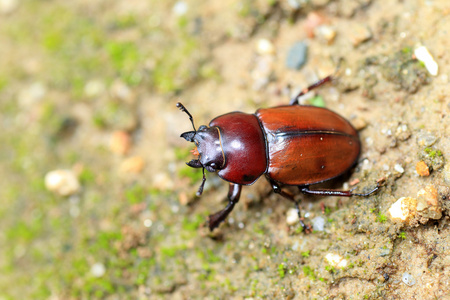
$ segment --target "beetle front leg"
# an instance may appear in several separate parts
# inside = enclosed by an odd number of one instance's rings
[[[230,183],[229,188],[228,196],[227,197],[229,201],[227,205],[224,209],[217,212],[209,216],[209,220],[208,223],[210,230],[211,231],[212,231],[217,227],[219,226],[221,222],[223,222],[226,218],[231,212],[233,210],[234,206],[239,200],[242,188],[242,186],[238,184]]]

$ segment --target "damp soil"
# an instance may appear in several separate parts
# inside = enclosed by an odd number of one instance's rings
[[[450,206],[450,141],[449,54],[450,6],[447,1],[312,0],[308,1],[196,1],[36,1],[0,0],[0,162],[0,299],[450,299],[450,230],[448,217]],[[198,126],[230,111],[254,112],[258,108],[287,104],[292,94],[333,73],[333,81],[315,90],[312,97],[301,98],[301,103],[324,106],[346,117],[358,130],[363,145],[361,155],[351,173],[316,188],[354,189],[364,193],[379,183],[382,187],[370,197],[307,197],[288,187],[300,201],[306,224],[314,225],[312,232],[304,233],[298,223],[287,220],[293,204],[274,194],[265,178],[243,188],[241,199],[228,219],[211,234],[206,225],[207,216],[225,207],[228,184],[209,172],[202,197],[195,197],[203,173],[184,164],[193,158],[192,146],[179,136],[192,128],[188,118],[174,106],[179,100],[188,108]],[[407,221],[396,221],[388,210],[401,197],[419,198],[420,190],[432,190],[428,213],[418,213]],[[80,182],[69,195],[64,196],[46,187],[45,176],[53,170],[68,170]],[[298,42],[307,43],[305,62],[298,71],[287,67],[288,52]],[[437,63],[439,71],[434,76],[414,54],[418,46],[425,46]],[[415,168],[421,161],[429,171]]]

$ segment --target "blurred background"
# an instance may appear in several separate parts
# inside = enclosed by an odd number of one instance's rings
[[[156,1],[130,0],[124,1],[0,0],[0,299],[359,299],[400,298],[443,299],[448,296],[450,266],[448,216],[450,188],[449,100],[448,95],[450,6],[447,1],[297,0]],[[214,117],[232,111],[254,112],[257,108],[287,104],[292,94],[337,70],[335,81],[302,98],[300,103],[327,107],[346,117],[359,130],[364,149],[351,177],[335,182],[334,188],[368,190],[378,181],[385,185],[376,195],[362,199],[307,197],[298,194],[307,223],[315,230],[310,234],[301,233],[292,204],[273,194],[264,177],[251,187],[244,187],[241,201],[225,223],[211,234],[204,224],[209,214],[224,208],[228,184],[208,172],[204,195],[195,197],[202,173],[185,165],[192,157],[193,146],[178,136],[192,129],[188,117],[174,106],[180,100],[193,115],[196,126],[207,124]],[[403,207],[400,217],[391,211],[396,207]]]

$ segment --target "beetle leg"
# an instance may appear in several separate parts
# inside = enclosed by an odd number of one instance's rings
[[[339,196],[346,197],[359,196],[366,197],[372,194],[378,190],[380,188],[379,187],[378,184],[375,188],[370,191],[366,193],[352,193],[353,189],[348,191],[330,190],[310,190],[308,186],[304,187],[299,187],[300,191],[305,194],[315,195],[332,196]]]
[[[332,80],[334,76],[330,75],[316,82],[304,89],[297,95],[291,99],[290,104],[291,105],[298,105],[298,98],[302,96],[312,90]]]
[[[239,201],[240,196],[242,188],[242,186],[238,184],[230,183],[229,188],[228,196],[227,197],[229,201],[227,205],[224,209],[217,212],[209,216],[209,220],[208,223],[210,230],[211,231],[212,231],[217,227],[219,226],[221,222],[223,222],[233,209],[235,204]]]
[[[278,194],[292,202],[293,202],[296,208],[299,219],[300,224],[302,227],[304,232],[305,231],[308,229],[308,226],[304,224],[304,223],[301,216],[300,206],[299,208],[300,201],[296,200],[295,201],[294,195],[293,195],[290,193],[282,190],[279,184],[271,180],[269,180],[273,189],[274,193]]]

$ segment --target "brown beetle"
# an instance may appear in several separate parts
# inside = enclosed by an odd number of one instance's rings
[[[199,155],[198,159],[191,160],[187,165],[194,168],[203,168],[203,180],[196,195],[201,195],[206,178],[204,171],[217,172],[220,177],[230,183],[228,195],[229,204],[222,210],[209,216],[209,227],[211,231],[218,226],[226,218],[240,198],[242,185],[251,185],[264,173],[272,187],[273,191],[294,202],[300,215],[298,203],[291,194],[281,190],[283,185],[298,186],[301,192],[307,194],[350,197],[355,195],[366,196],[377,190],[378,186],[368,193],[358,194],[351,191],[321,190],[310,190],[309,185],[327,181],[344,173],[352,167],[359,157],[361,146],[358,133],[348,121],[339,115],[327,109],[313,106],[298,105],[298,98],[310,90],[330,81],[332,77],[328,76],[304,90],[291,100],[290,105],[257,110],[255,114],[248,114],[240,112],[233,112],[216,117],[210,122],[209,127],[202,125],[196,131],[192,116],[180,102],[176,106],[189,115],[194,131],[185,132],[180,136],[190,142],[194,142],[197,148],[194,153]],[[301,222],[303,229],[307,227]]]

